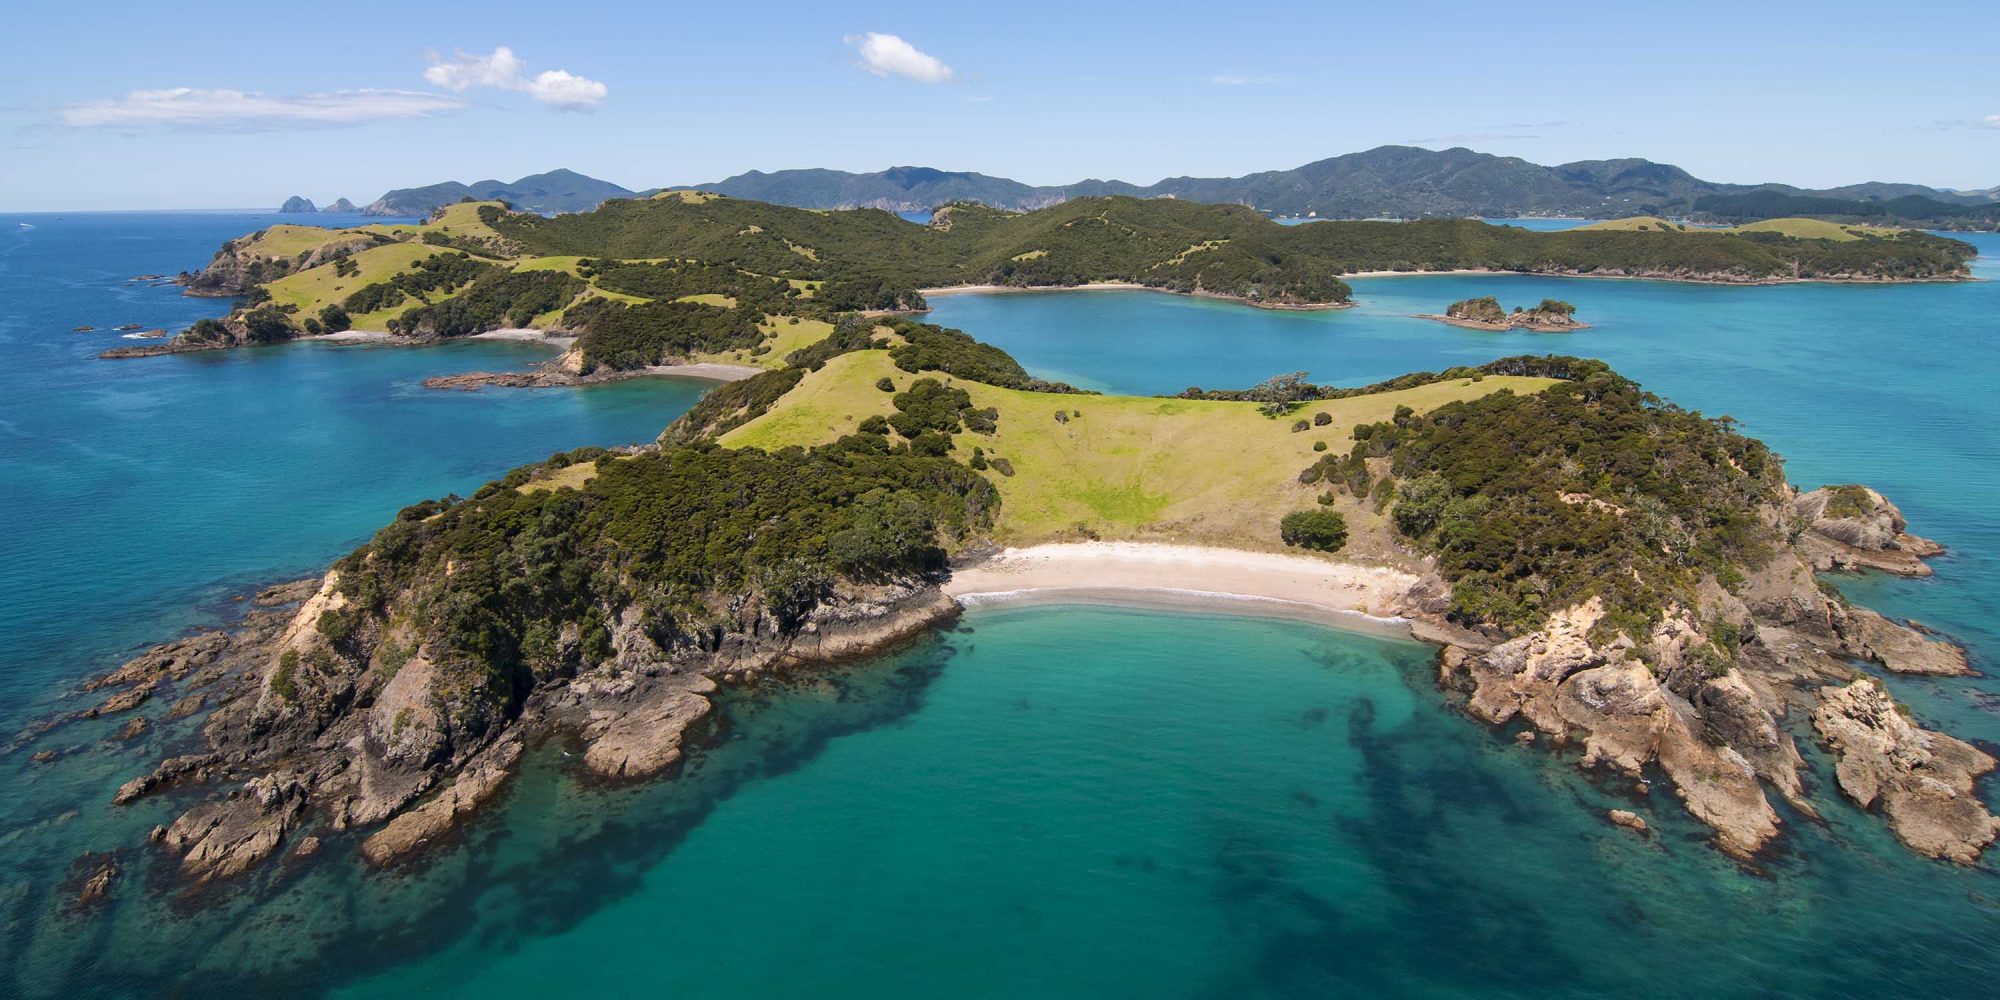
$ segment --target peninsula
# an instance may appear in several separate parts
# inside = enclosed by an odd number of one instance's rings
[[[1082,198],[1024,214],[967,204],[946,206],[923,226],[877,210],[810,211],[693,192],[669,192],[644,199],[615,199],[587,212],[550,217],[511,211],[495,201],[456,203],[419,225],[378,224],[340,230],[280,224],[228,243],[203,270],[180,277],[190,294],[243,297],[228,318],[202,321],[165,344],[107,350],[106,357],[129,357],[275,342],[354,329],[428,340],[526,327],[576,338],[556,367],[566,377],[698,361],[773,366],[849,312],[910,313],[927,308],[921,289],[1076,287],[1111,284],[1228,298],[1267,308],[1330,308],[1347,304],[1353,293],[1342,274],[1466,270],[1728,282],[1953,280],[1967,277],[1972,246],[1917,232],[1857,239],[1800,238],[1774,233],[1717,234],[1651,230],[1538,232],[1465,220],[1278,225],[1245,207],[1123,197]]]
[[[1306,607],[1398,618],[1440,648],[1438,678],[1448,698],[1516,740],[1578,750],[1582,766],[1640,789],[1644,808],[1669,808],[1645,778],[1656,770],[1724,852],[1751,861],[1781,834],[1774,796],[1810,818],[1822,802],[1784,719],[1806,717],[1839,766],[1827,785],[1884,814],[1898,837],[1922,854],[1972,864],[2000,829],[1973,785],[1995,762],[1980,750],[1915,722],[1871,672],[1966,673],[1965,654],[1942,639],[1847,603],[1815,578],[1816,567],[1871,565],[1909,573],[1938,548],[1912,535],[1889,501],[1859,486],[1801,493],[1786,481],[1779,457],[1727,424],[1662,402],[1594,360],[1524,356],[1354,388],[1319,387],[1297,373],[1242,390],[1192,390],[1175,399],[1098,395],[1033,378],[1004,352],[962,333],[901,318],[847,315],[754,377],[717,387],[645,448],[579,449],[515,471],[471,495],[415,503],[317,581],[271,597],[251,628],[185,638],[148,652],[93,685],[114,690],[93,713],[117,713],[155,696],[210,710],[201,746],[130,780],[119,803],[179,787],[189,806],[153,835],[196,883],[234,875],[277,855],[344,844],[378,866],[414,857],[506,786],[526,745],[546,733],[570,734],[588,771],[616,781],[670,775],[709,737],[713,692],[755,676],[865,654],[951,618],[971,595],[1038,589],[1223,591]],[[666,281],[686,265],[645,263],[636,274]]]

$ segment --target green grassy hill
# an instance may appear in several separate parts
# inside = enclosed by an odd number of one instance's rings
[[[1682,231],[1658,219],[1627,220],[1565,232],[1535,232],[1465,220],[1334,222],[1285,228],[1246,207],[1124,197],[1081,198],[1030,213],[1011,213],[976,205],[946,206],[924,227],[879,210],[812,211],[688,191],[611,201],[595,211],[552,217],[510,212],[498,203],[458,203],[419,225],[381,224],[340,231],[285,225],[232,242],[189,285],[219,294],[248,291],[249,308],[178,343],[184,347],[260,342],[351,326],[438,338],[526,324],[579,335],[577,367],[627,369],[704,357],[735,356],[770,365],[783,356],[768,326],[794,320],[830,323],[851,312],[921,310],[923,288],[986,283],[1018,287],[1127,282],[1167,291],[1225,296],[1271,307],[1328,307],[1349,301],[1342,273],[1462,269],[1730,281],[1812,278],[1907,279],[1964,275],[1971,246],[1921,233],[1888,234],[1803,220],[1782,220],[1732,232]]]
[[[1344,454],[1353,446],[1353,427],[1391,419],[1402,406],[1418,412],[1500,391],[1533,393],[1555,383],[1553,379],[1509,376],[1449,379],[1405,389],[1311,402],[1282,419],[1264,416],[1254,402],[1066,394],[1007,389],[928,370],[909,372],[898,368],[885,349],[843,353],[806,375],[763,414],[719,438],[724,447],[773,450],[826,444],[857,431],[868,418],[894,415],[896,395],[921,378],[937,378],[968,392],[973,408],[994,408],[999,414],[994,431],[953,434],[950,455],[964,463],[977,447],[987,457],[1005,459],[1014,474],[984,471],[1002,497],[995,539],[1018,545],[1088,533],[1103,538],[1153,538],[1278,549],[1278,520],[1287,511],[1312,506],[1324,487],[1300,485],[1297,474],[1322,454]],[[1379,517],[1356,508],[1349,520]],[[1308,421],[1308,431],[1292,430],[1299,418]]]

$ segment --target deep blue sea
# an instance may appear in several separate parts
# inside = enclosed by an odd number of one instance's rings
[[[1539,750],[1517,748],[1442,706],[1425,646],[1294,622],[1125,607],[976,607],[956,629],[853,669],[727,695],[728,739],[675,780],[616,790],[578,783],[559,745],[533,753],[502,805],[417,871],[369,873],[337,835],[311,866],[278,866],[192,899],[178,894],[142,841],[175,802],[109,807],[112,789],[191,737],[191,723],[165,724],[132,745],[84,724],[51,735],[59,764],[0,755],[0,995],[143,996],[236,990],[289,995],[1047,996],[1596,995],[1989,995],[2000,974],[2000,886],[1990,865],[1967,871],[1915,858],[1833,792],[1827,759],[1804,739],[1825,823],[1788,815],[1785,848],[1759,873],[1723,860],[1664,790],[1640,801]],[[540,349],[497,343],[416,349],[312,344],[121,362],[95,361],[123,323],[178,327],[227,307],[127,278],[200,266],[221,240],[281,220],[268,214],[178,213],[0,217],[0,483],[10,520],[0,536],[0,727],[86,703],[74,683],[134,648],[232,613],[231,597],[266,582],[314,573],[408,503],[475,485],[557,449],[649,439],[702,391],[701,383],[651,380],[584,389],[443,394],[417,385],[428,375],[532,362]],[[1868,481],[1902,504],[1915,529],[1952,547],[1931,581],[1843,580],[1856,599],[1959,636],[1989,672],[2000,649],[2000,473],[1991,387],[2000,381],[2000,285],[1716,288],[1643,282],[1440,276],[1356,280],[1357,309],[1279,314],[1146,292],[940,297],[932,318],[1008,348],[1037,374],[1125,392],[1240,385],[1292,369],[1343,385],[1529,351],[1596,355],[1686,406],[1733,415],[1786,456],[1799,483]],[[1569,335],[1475,333],[1409,317],[1489,292],[1509,304],[1562,296],[1595,328]],[[1892,679],[1923,720],[2000,742],[2000,684]],[[78,852],[125,847],[125,870],[108,908],[88,917],[65,910],[62,885]],[[1658,831],[1646,841],[1603,823],[1609,806],[1638,809]],[[1983,272],[2000,277],[2000,238],[1985,236]]]

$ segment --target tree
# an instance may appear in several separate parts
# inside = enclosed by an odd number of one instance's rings
[[[1287,545],[1329,552],[1339,551],[1348,539],[1348,529],[1342,514],[1328,510],[1299,510],[1288,514],[1282,519],[1280,529],[1281,538]]]

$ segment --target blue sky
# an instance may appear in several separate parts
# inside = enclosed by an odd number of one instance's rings
[[[948,4],[488,2],[460,5],[404,3],[90,3],[8,0],[0,16],[0,210],[272,206],[289,194],[369,201],[390,187],[519,175],[564,166],[636,188],[714,180],[743,170],[819,166],[868,171],[901,163],[974,170],[1043,184],[1106,176],[1143,183],[1176,174],[1221,175],[1280,168],[1387,143],[1466,147],[1543,162],[1634,155],[1678,164],[1708,179],[1822,186],[1876,179],[1983,188],[2000,184],[2000,13],[1989,3],[1862,4],[1312,3],[1205,2]]]

